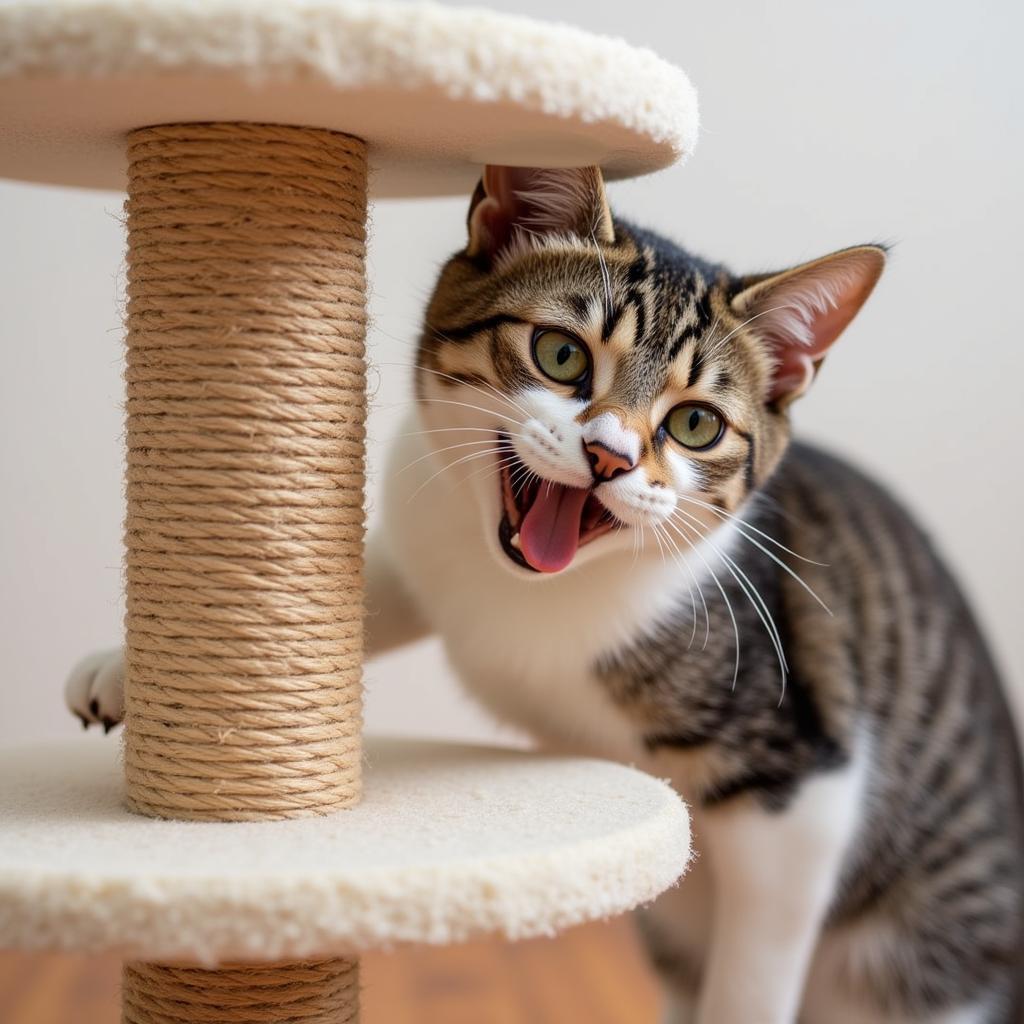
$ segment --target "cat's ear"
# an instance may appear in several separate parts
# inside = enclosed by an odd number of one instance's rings
[[[487,165],[474,193],[469,211],[467,255],[489,262],[515,240],[548,234],[569,234],[607,244],[614,240],[614,231],[605,193],[602,173],[598,167],[544,169]]]
[[[869,245],[847,249],[779,273],[746,280],[732,300],[732,308],[770,348],[775,362],[769,400],[785,405],[806,391],[827,351],[863,305],[880,277],[885,262],[886,250],[880,246]]]

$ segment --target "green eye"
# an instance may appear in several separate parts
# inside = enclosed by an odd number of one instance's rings
[[[724,429],[724,423],[722,417],[712,409],[700,405],[687,404],[678,406],[670,412],[665,422],[666,431],[678,442],[688,448],[696,450],[705,449],[716,443],[720,438]]]
[[[533,345],[534,360],[543,373],[556,382],[569,384],[578,382],[586,375],[590,368],[589,354],[582,344],[570,335],[554,330],[543,330],[536,335]]]

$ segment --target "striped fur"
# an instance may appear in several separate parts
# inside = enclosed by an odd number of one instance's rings
[[[806,445],[790,442],[789,404],[811,382],[825,350],[867,296],[881,266],[879,250],[866,247],[780,275],[738,277],[660,237],[609,216],[600,179],[578,171],[562,197],[548,171],[539,204],[506,183],[506,222],[486,176],[470,210],[470,245],[446,264],[426,313],[416,384],[427,451],[450,482],[431,533],[404,511],[391,524],[400,574],[442,636],[466,684],[499,715],[530,729],[544,742],[628,758],[673,779],[694,807],[698,844],[713,852],[717,817],[739,807],[781,831],[813,780],[852,778],[828,887],[790,993],[758,1019],[784,1021],[803,990],[803,1022],[1011,1020],[1020,951],[1024,817],[1018,745],[995,670],[965,600],[925,536],[891,497],[851,467]],[[658,553],[641,517],[581,550],[569,579],[507,580],[510,564],[493,542],[474,548],[472,522],[493,533],[496,502],[464,505],[496,486],[492,464],[511,454],[528,461],[537,422],[557,437],[609,415],[635,439],[647,488],[670,494]],[[703,869],[645,916],[645,935],[675,1000],[677,1020],[730,1024],[729,996],[706,992],[716,968],[706,940],[719,899],[698,893]],[[574,386],[547,381],[530,359],[529,338],[544,326],[572,332],[593,352],[594,373]],[[712,404],[729,423],[725,438],[708,451],[681,453],[663,428],[666,411],[682,400]],[[580,666],[543,635],[543,614],[526,615],[550,599],[552,630],[572,629]],[[450,588],[467,587],[466,597],[439,596],[437,577],[447,567]],[[490,427],[510,433],[506,446],[486,447]],[[649,566],[658,556],[669,569],[658,577]],[[766,623],[775,623],[784,666]],[[530,662],[521,644],[546,652]],[[784,905],[776,888],[758,896]],[[577,486],[574,466],[558,482]],[[504,631],[518,634],[503,656]],[[587,622],[608,637],[586,638]],[[445,453],[454,439],[470,452]]]

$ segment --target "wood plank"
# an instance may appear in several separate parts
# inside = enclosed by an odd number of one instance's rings
[[[628,919],[575,928],[554,939],[541,939],[512,944],[486,940],[446,948],[417,947],[363,957],[363,1024],[652,1024],[657,1018],[657,983],[647,967]],[[7,1024],[118,1024],[120,961],[115,958],[0,952],[0,1023]]]

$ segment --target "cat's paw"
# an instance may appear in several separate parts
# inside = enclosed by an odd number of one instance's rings
[[[124,666],[123,651],[119,648],[96,652],[84,658],[73,667],[65,686],[65,700],[68,707],[81,721],[86,730],[92,724],[101,724],[107,733],[121,721],[123,716]]]

